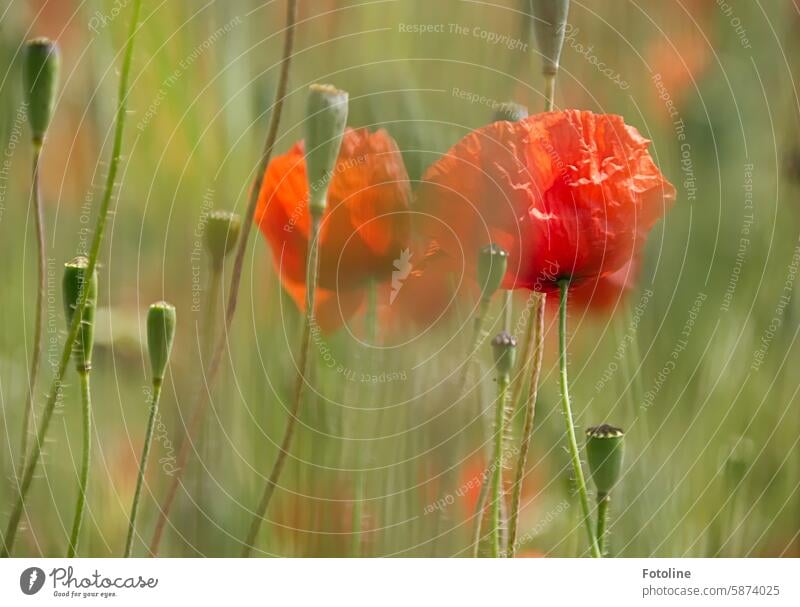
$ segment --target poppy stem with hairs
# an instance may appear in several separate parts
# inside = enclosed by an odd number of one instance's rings
[[[509,394],[510,376],[507,372],[497,376],[498,392],[495,420],[495,441],[492,461],[491,482],[491,490],[492,498],[489,515],[490,527],[490,555],[495,558],[501,556],[500,542],[501,530],[501,503],[503,499],[503,489],[502,476],[506,410]]]
[[[601,555],[605,556],[606,552],[605,547],[606,532],[608,516],[608,510],[610,499],[609,493],[597,493],[597,529],[596,534],[598,546]]]
[[[217,339],[206,370],[206,380],[199,390],[189,431],[183,442],[176,464],[177,468],[173,476],[166,496],[160,510],[149,548],[149,556],[157,556],[166,523],[177,493],[189,454],[189,438],[193,427],[199,424],[207,397],[214,385],[224,352],[238,301],[238,295],[246,250],[264,175],[275,146],[284,102],[288,88],[288,79],[294,43],[295,25],[297,17],[297,0],[287,0],[286,22],[280,72],[275,95],[274,108],[271,116],[265,143],[249,196],[249,203],[242,225],[242,233],[238,242],[225,311],[225,324]]]
[[[24,507],[24,503],[35,473],[57,401],[61,394],[63,380],[81,324],[81,320],[89,296],[88,289],[85,289],[80,299],[68,332],[56,374],[52,381],[30,457],[26,463],[25,471],[19,482],[17,499],[12,509],[8,524],[0,546],[0,557],[8,557],[13,547]],[[131,19],[120,76],[112,152],[105,186],[88,258],[87,274],[91,275],[95,270],[104,233],[120,161],[124,126],[126,120],[129,85],[128,84],[135,39],[138,31],[141,0],[134,0]]]
[[[543,355],[543,349],[545,294],[535,293],[533,312],[529,327],[530,337],[526,346],[526,356],[533,347],[531,377],[528,395],[525,405],[525,416],[522,436],[513,484],[508,540],[507,555],[513,558],[516,551],[516,540],[522,488],[529,449],[532,437],[534,419]],[[517,379],[520,385],[524,385],[524,377]]]
[[[257,509],[253,517],[248,534],[245,540],[241,556],[245,558],[250,556],[264,517],[267,511],[284,466],[292,440],[303,397],[308,365],[312,326],[315,322],[314,315],[314,307],[319,261],[319,236],[321,215],[311,212],[311,229],[309,245],[305,320],[301,342],[300,356],[291,408],[288,414],[287,424],[275,462],[269,476]]]
[[[578,447],[576,438],[568,388],[566,337],[566,330],[567,304],[569,284],[569,279],[561,279],[558,283],[560,290],[559,323],[559,351],[562,412],[565,420],[568,446],[581,508],[584,525],[586,529],[590,545],[590,550],[593,557],[600,558],[601,556],[592,524],[588,495]]]
[[[82,409],[82,460],[79,481],[79,491],[67,554],[67,558],[72,558],[76,555],[87,495],[90,463],[91,443],[91,407],[90,374],[89,369],[79,372],[81,389]]]
[[[28,388],[23,416],[22,432],[20,446],[20,463],[18,469],[18,477],[20,479],[25,468],[31,417],[41,352],[44,295],[46,286],[45,281],[45,252],[44,229],[44,214],[41,199],[39,180],[39,168],[42,146],[41,142],[34,142],[31,195],[34,211],[34,220],[36,228],[38,287],[36,300],[35,321],[33,344],[28,377]]]

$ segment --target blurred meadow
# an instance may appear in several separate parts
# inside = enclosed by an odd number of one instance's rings
[[[579,438],[585,427],[607,422],[626,429],[625,473],[611,505],[611,556],[793,556],[800,550],[800,423],[798,358],[800,234],[800,109],[798,94],[800,8],[788,0],[741,2],[702,0],[594,2],[572,1],[554,105],[620,115],[650,140],[653,159],[679,192],[674,206],[651,232],[637,283],[602,312],[578,304],[570,309],[570,381]],[[211,209],[244,211],[268,123],[281,55],[284,2],[255,0],[183,2],[145,0],[131,77],[132,89],[122,163],[100,262],[96,349],[93,372],[94,446],[81,556],[120,556],[147,418],[149,384],[143,317],[150,303],[165,298],[178,308],[176,345],[165,382],[133,552],[144,556],[194,399],[205,387],[202,325],[209,269],[201,237]],[[468,556],[479,478],[486,464],[489,418],[479,408],[495,394],[490,350],[484,346],[465,395],[459,382],[476,302],[455,298],[445,318],[406,324],[382,314],[374,340],[366,337],[363,314],[312,343],[312,371],[294,444],[255,553],[285,556]],[[1,0],[0,19],[0,258],[5,259],[0,290],[0,516],[3,526],[13,503],[34,312],[36,253],[29,196],[31,151],[21,92],[20,53],[24,41],[37,35],[57,39],[62,51],[60,92],[41,162],[48,267],[44,349],[36,403],[41,407],[65,334],[60,287],[62,264],[86,249],[107,169],[121,57],[130,11],[128,0]],[[538,113],[544,105],[540,64],[525,1],[511,0],[301,0],[295,51],[276,153],[284,153],[303,136],[306,90],[314,82],[330,82],[350,93],[349,126],[386,129],[397,142],[413,185],[429,165],[468,132],[490,122],[497,103],[513,99]],[[218,381],[164,535],[163,556],[236,556],[278,449],[293,385],[302,315],[280,285],[265,238],[254,229],[247,250],[240,300]],[[520,521],[521,555],[576,556],[586,552],[559,406],[555,299],[548,301],[544,366]],[[71,369],[29,498],[15,555],[62,556],[72,520],[80,459],[80,406],[77,378]],[[500,329],[499,297],[490,312],[489,335]],[[515,298],[514,318],[523,312],[527,292]],[[516,412],[511,435],[519,438],[523,413]],[[424,293],[410,307],[425,309]]]

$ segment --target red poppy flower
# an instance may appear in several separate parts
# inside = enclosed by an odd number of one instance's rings
[[[316,321],[324,331],[333,330],[357,311],[364,298],[366,286],[372,281],[382,282],[391,279],[394,262],[408,246],[409,221],[407,212],[410,195],[409,179],[395,141],[383,129],[372,133],[365,129],[346,129],[329,187],[327,207],[321,223],[320,240],[320,269],[315,308]],[[308,242],[310,234],[309,200],[303,141],[294,145],[289,152],[272,160],[267,169],[259,197],[255,220],[271,247],[274,262],[284,286],[300,309],[304,309]]]
[[[639,270],[639,259],[636,257],[626,263],[618,270],[610,274],[593,279],[573,289],[570,294],[569,305],[574,309],[579,309],[594,312],[609,313],[620,307],[629,291],[635,286]]]
[[[544,291],[556,290],[559,279],[569,278],[573,285],[613,273],[634,256],[646,239],[647,234],[675,198],[675,190],[656,167],[646,148],[650,142],[616,115],[599,115],[587,111],[570,110],[535,115],[518,122],[496,122],[467,135],[425,172],[419,193],[420,231],[439,242],[454,263],[474,268],[479,247],[494,241],[509,252],[508,270],[503,283],[504,288],[526,288]]]

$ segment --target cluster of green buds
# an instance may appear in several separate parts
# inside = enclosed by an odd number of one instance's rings
[[[23,74],[25,99],[28,105],[28,111],[33,143],[41,147],[53,114],[59,73],[60,55],[58,47],[56,43],[46,38],[37,38],[27,42],[24,49],[23,62]]]
[[[507,270],[508,255],[506,251],[496,244],[493,243],[481,248],[478,258],[477,271],[482,300],[488,302],[494,293],[499,289]]]
[[[558,70],[564,40],[569,7],[569,0],[531,0],[531,5],[533,21],[533,27],[538,48],[542,58],[542,73],[546,76],[555,76]]]
[[[209,213],[204,234],[204,242],[215,270],[221,269],[225,259],[235,246],[238,240],[241,230],[241,218],[236,213],[218,210]]]
[[[62,282],[62,290],[67,327],[71,326],[76,312],[85,293],[86,301],[80,320],[80,324],[73,350],[73,355],[78,373],[87,373],[91,368],[91,364],[94,340],[94,330],[98,282],[96,269],[88,276],[89,260],[85,257],[79,256],[65,264]]]
[[[174,306],[164,301],[160,301],[151,305],[148,312],[147,321],[147,331],[148,347],[153,385],[160,385],[163,380],[173,345],[176,322],[176,312]]]
[[[328,189],[340,148],[348,116],[348,93],[330,85],[314,84],[309,89],[305,127],[305,154],[307,177],[309,188],[309,209],[312,216],[319,218],[323,216],[327,203]]]

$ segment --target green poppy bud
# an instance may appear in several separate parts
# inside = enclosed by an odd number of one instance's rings
[[[751,465],[753,460],[754,446],[752,441],[745,437],[734,437],[726,448],[726,455],[724,461],[725,476],[729,484],[733,487],[738,486],[746,474]]]
[[[507,270],[507,260],[508,256],[507,252],[496,244],[489,244],[481,249],[478,258],[478,275],[479,285],[482,291],[482,299],[489,300],[494,293],[500,286]]]
[[[527,106],[513,102],[503,102],[496,107],[493,117],[493,122],[504,121],[517,122],[526,118],[530,115]]]
[[[543,59],[543,65],[542,70],[544,75],[553,76],[557,73],[564,39],[569,6],[569,0],[531,0],[531,5],[534,31],[538,47]]]
[[[160,384],[163,379],[173,345],[176,322],[176,312],[174,306],[162,300],[151,305],[148,312],[147,325],[148,346],[153,382]]]
[[[307,104],[307,114],[305,122],[305,153],[307,176],[309,188],[309,208],[312,215],[322,216],[326,207],[328,188],[339,152],[348,114],[348,93],[329,85],[314,84],[310,86]]]
[[[27,42],[24,51],[24,93],[27,104],[33,142],[37,145],[41,145],[52,117],[58,81],[60,58],[57,44],[46,38],[37,38]]]
[[[238,215],[227,211],[212,211],[208,217],[204,234],[205,245],[211,257],[212,263],[215,267],[221,267],[226,256],[235,246],[241,230],[241,220]]]
[[[502,331],[491,341],[495,360],[495,364],[498,375],[503,376],[509,375],[513,369],[515,363],[517,342],[515,337],[514,337],[506,331]]]
[[[82,373],[90,370],[92,356],[98,279],[96,269],[87,280],[87,273],[89,262],[86,257],[80,256],[65,264],[62,286],[65,314],[68,327],[72,324],[75,312],[86,288],[86,303],[83,310],[80,326],[73,349],[73,355],[78,371]]]
[[[586,444],[587,459],[591,475],[597,490],[598,496],[604,496],[608,494],[619,479],[621,472],[624,450],[624,432],[620,429],[606,424],[589,428],[585,431],[587,439]]]

